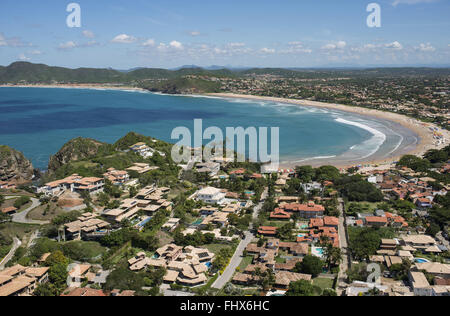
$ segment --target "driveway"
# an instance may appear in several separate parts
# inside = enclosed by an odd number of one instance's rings
[[[32,204],[32,205],[23,211],[20,212],[13,215],[12,216],[12,221],[16,223],[26,224],[43,225],[50,223],[47,221],[42,221],[32,220],[27,218],[28,213],[32,211],[34,209],[40,206],[41,204],[38,199],[34,198],[31,198]]]
[[[0,263],[0,270],[3,270],[5,266],[13,257],[16,251],[21,245],[22,244],[20,240],[18,238],[14,237],[13,244],[13,246],[7,256],[3,258],[3,259]]]
[[[231,279],[237,268],[240,264],[242,260],[244,251],[247,246],[251,243],[255,236],[249,231],[246,231],[244,240],[241,241],[234,254],[229,264],[222,275],[219,276],[217,280],[213,283],[212,288],[220,289],[224,287]],[[265,199],[268,193],[267,189],[263,192],[261,202],[256,205],[254,209],[253,218],[256,219],[263,205]],[[249,226],[252,228],[252,225]]]

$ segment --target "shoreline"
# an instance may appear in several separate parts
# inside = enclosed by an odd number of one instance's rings
[[[26,85],[18,85],[4,84],[0,86],[0,88],[44,88],[75,89],[98,90],[104,90],[127,91],[137,91],[148,92],[148,90],[131,86],[112,85],[104,84],[38,84],[34,85],[30,84]]]
[[[314,101],[289,99],[273,97],[268,97],[227,93],[209,93],[204,96],[238,99],[244,99],[258,101],[265,101],[289,104],[294,104],[299,106],[321,108],[346,112],[368,117],[376,118],[385,121],[396,123],[413,132],[418,136],[418,142],[413,149],[402,152],[402,146],[396,149],[389,157],[369,159],[377,153],[359,161],[335,163],[328,159],[315,159],[305,160],[304,164],[316,166],[325,165],[329,163],[340,168],[347,168],[360,165],[369,165],[368,169],[378,168],[381,166],[390,167],[404,155],[409,154],[419,156],[423,156],[429,149],[439,149],[443,148],[449,144],[450,136],[450,132],[442,129],[433,124],[420,121],[401,114],[360,107],[335,104]],[[444,135],[444,141],[438,145],[430,128],[438,128],[440,132]],[[291,168],[297,165],[302,165],[302,163],[286,162],[280,162],[280,167]]]
[[[383,167],[387,168],[392,167],[394,162],[398,161],[403,155],[410,154],[418,156],[423,156],[429,149],[441,149],[449,144],[450,136],[450,132],[442,129],[433,124],[420,121],[401,114],[360,107],[305,100],[279,98],[229,93],[206,93],[208,94],[190,95],[179,95],[182,96],[213,97],[229,99],[243,99],[255,101],[265,101],[288,104],[292,104],[305,107],[321,108],[356,114],[364,117],[373,118],[398,124],[415,134],[417,141],[413,149],[404,150],[403,141],[394,152],[387,157],[381,158],[376,158],[376,152],[365,159],[358,160],[338,159],[341,156],[335,157],[316,157],[312,158],[294,157],[289,157],[293,160],[279,162],[281,168],[290,168],[300,165],[310,165],[314,166],[331,165],[341,168],[347,168],[355,166],[366,166],[365,169],[371,169]],[[131,86],[112,85],[104,84],[36,84],[20,85],[2,84],[0,88],[49,88],[72,89],[81,89],[104,90],[119,91],[150,92],[147,90]],[[434,136],[430,128],[438,128],[440,132],[444,135],[444,142],[436,146],[437,141]]]

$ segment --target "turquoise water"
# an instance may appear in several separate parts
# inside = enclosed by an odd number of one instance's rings
[[[297,159],[339,155],[360,144],[362,152],[369,152],[378,146],[373,132],[358,125],[372,123],[350,115],[322,110],[270,102],[264,102],[233,99],[172,96],[126,91],[74,89],[30,88],[0,88],[0,144],[8,145],[23,152],[33,163],[35,167],[46,169],[49,157],[60,149],[63,144],[75,137],[90,137],[102,141],[112,143],[130,131],[133,131],[174,143],[177,140],[171,140],[171,133],[174,127],[185,126],[193,130],[193,120],[199,118],[203,119],[203,129],[212,126],[219,126],[224,132],[226,127],[280,127],[280,151],[282,159]],[[351,120],[360,124],[352,125],[338,119]]]

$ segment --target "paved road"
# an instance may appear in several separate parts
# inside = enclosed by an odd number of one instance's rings
[[[40,206],[41,204],[38,199],[34,198],[31,198],[32,204],[30,207],[21,212],[17,213],[12,216],[12,221],[16,223],[28,224],[43,225],[50,223],[47,221],[40,221],[29,219],[27,217],[28,213],[32,211],[34,209]]]
[[[339,226],[338,230],[340,243],[340,247],[342,251],[342,255],[343,259],[341,263],[338,278],[338,295],[341,295],[346,285],[346,273],[348,269],[349,261],[348,243],[346,231],[345,226],[345,217],[344,219],[345,214],[344,203],[340,198],[339,205],[339,210],[341,214],[339,218]]]
[[[0,263],[0,270],[3,270],[5,266],[13,257],[16,251],[21,245],[22,244],[20,240],[18,238],[14,237],[13,246],[7,256],[3,258],[3,259]]]
[[[229,264],[222,275],[219,276],[217,280],[213,283],[212,288],[220,289],[224,287],[231,279],[237,268],[240,264],[243,257],[243,253],[245,249],[251,242],[254,238],[254,235],[249,231],[245,231],[245,239],[241,241],[234,254]],[[258,217],[259,212],[261,209],[268,192],[265,190],[262,195],[262,199],[260,203],[255,206],[253,216],[254,219]]]

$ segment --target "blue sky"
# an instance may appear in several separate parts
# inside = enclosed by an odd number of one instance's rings
[[[18,60],[69,67],[112,67],[118,69],[128,69],[134,67],[156,67],[169,68],[191,64],[203,66],[214,65],[266,67],[297,67],[391,65],[450,65],[450,0],[285,0],[229,0],[225,1],[207,0],[78,0],[0,0],[0,65],[7,65]],[[81,28],[69,28],[66,24],[66,6],[73,1],[81,6]],[[369,28],[366,23],[367,16],[366,7],[371,1],[381,5],[381,28]]]

